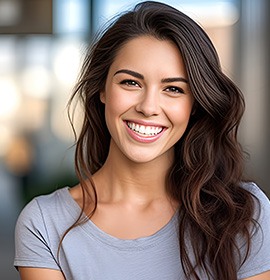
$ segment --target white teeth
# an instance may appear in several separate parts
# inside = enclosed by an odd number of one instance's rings
[[[138,133],[151,136],[152,135],[156,135],[160,133],[163,129],[162,127],[146,126],[133,123],[129,122],[127,122],[128,127],[132,130]]]
[[[145,129],[145,134],[150,134],[151,133],[151,129],[148,125]]]
[[[139,128],[139,133],[144,134],[145,134],[145,126],[141,125]]]
[[[132,123],[131,129],[134,130],[135,130],[136,125],[134,124],[136,123]]]

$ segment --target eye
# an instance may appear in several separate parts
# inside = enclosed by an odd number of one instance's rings
[[[164,91],[169,92],[173,94],[183,94],[184,92],[184,90],[182,88],[174,86],[170,86],[164,89],[166,90]]]
[[[121,85],[125,85],[131,87],[140,87],[140,85],[135,81],[130,79],[126,79],[120,82]]]

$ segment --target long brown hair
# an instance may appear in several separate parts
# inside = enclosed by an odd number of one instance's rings
[[[195,100],[194,110],[187,129],[182,138],[176,143],[174,160],[166,179],[166,188],[171,197],[177,200],[180,205],[179,218],[179,239],[181,262],[187,279],[199,279],[198,269],[203,269],[209,278],[228,280],[236,280],[238,267],[237,260],[239,249],[236,244],[236,236],[240,234],[247,243],[247,255],[249,250],[250,238],[250,227],[253,222],[252,216],[254,208],[252,195],[241,186],[243,179],[243,152],[237,140],[237,131],[244,109],[244,101],[241,92],[229,78],[223,74],[216,51],[208,36],[198,24],[181,12],[165,4],[149,1],[138,4],[133,10],[123,14],[114,21],[99,37],[95,44],[90,48],[86,56],[79,81],[70,102],[77,98],[81,101],[85,114],[82,129],[76,142],[75,161],[76,171],[82,187],[84,204],[82,214],[85,209],[86,201],[90,195],[85,182],[86,177],[90,180],[95,195],[91,199],[95,206],[90,216],[94,213],[97,204],[97,197],[91,175],[101,168],[107,158],[110,139],[104,116],[104,105],[100,101],[99,93],[104,87],[109,69],[115,57],[122,46],[130,40],[139,36],[153,36],[158,39],[173,41],[178,48],[185,65],[191,90]],[[191,244],[195,258],[191,260],[188,244]],[[82,222],[79,217],[77,221],[71,228]],[[239,264],[245,261],[246,254]]]

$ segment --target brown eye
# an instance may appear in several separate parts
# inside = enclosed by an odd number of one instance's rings
[[[134,87],[140,87],[140,85],[135,81],[130,79],[126,79],[122,81],[121,80],[120,84]]]
[[[171,87],[167,87],[165,90],[166,92],[170,92],[176,94],[183,94],[184,92],[185,91],[181,88],[180,87],[170,86]]]

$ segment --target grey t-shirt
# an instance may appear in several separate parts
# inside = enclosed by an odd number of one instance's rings
[[[80,213],[80,208],[70,195],[68,187],[57,190],[52,194],[36,197],[22,211],[16,224],[15,243],[16,251],[14,265],[18,266],[48,268],[62,271],[67,280],[98,280],[168,280],[185,279],[180,260],[177,232],[177,214],[173,217],[167,225],[151,236],[130,240],[122,240],[107,234],[98,228],[91,220],[71,230],[64,239],[60,253],[60,258],[58,262],[57,253],[58,247],[61,237],[68,227],[72,225]],[[270,269],[270,201],[256,185],[252,183],[243,186],[255,195],[261,203],[261,212],[257,209],[253,216],[259,215],[258,221],[261,227],[252,238],[251,252],[246,261],[238,270],[238,279],[249,277],[261,273]],[[208,279],[202,272],[201,279]]]

